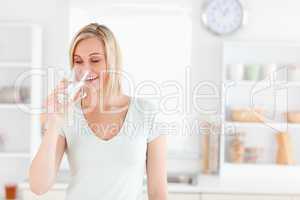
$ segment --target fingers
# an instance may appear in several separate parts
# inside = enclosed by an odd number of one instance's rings
[[[69,84],[70,83],[66,80],[62,80],[54,89],[53,92],[56,93],[60,93],[64,92],[67,88]]]
[[[82,99],[86,97],[87,95],[87,93],[82,90],[80,90],[76,95],[73,100],[72,103],[73,105],[80,101]]]
[[[67,88],[70,83],[71,82],[66,79],[62,79],[58,84],[50,93],[50,95],[54,93],[56,93],[67,89]]]
[[[76,84],[78,85],[74,85],[74,89],[72,93],[71,91],[72,95],[71,93],[70,96],[71,94],[70,99],[71,97],[70,101],[74,104],[78,102],[80,100],[86,97],[87,95],[86,91],[85,90],[87,89],[85,85]],[[74,91],[75,93],[75,94],[73,93]]]
[[[65,79],[62,79],[54,89],[49,93],[48,97],[53,96],[51,95],[56,94],[64,92],[64,89],[65,91],[68,85],[69,85],[69,81],[68,80],[64,78]]]
[[[79,101],[84,98],[85,98],[86,94],[81,92],[84,90],[80,89],[78,90],[72,100],[71,98],[67,92],[68,92],[67,87],[71,84],[69,83],[71,82],[66,79],[62,79],[58,84],[51,92],[43,103],[43,105],[48,111],[53,112],[60,112],[65,110],[69,107],[68,106],[76,104]]]
[[[68,79],[64,79],[59,82],[59,83],[51,92],[43,103],[43,107],[47,109],[46,111],[49,112],[59,112],[63,111],[66,106],[67,102],[63,99],[61,99],[65,101],[60,102],[58,99],[60,95],[61,96],[63,97],[63,96],[67,95],[67,93],[66,89],[69,84],[69,81],[66,80]]]

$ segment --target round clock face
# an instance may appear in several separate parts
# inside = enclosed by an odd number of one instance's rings
[[[244,17],[243,8],[239,0],[210,0],[206,5],[203,15],[203,21],[205,25],[206,25],[208,29],[219,35],[223,35],[232,33],[239,29],[243,23]]]

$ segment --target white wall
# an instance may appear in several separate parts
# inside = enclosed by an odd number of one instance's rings
[[[52,66],[56,67],[66,66],[68,63],[68,20],[68,0],[49,0],[45,1],[33,0],[26,0],[22,1],[18,0],[1,0],[0,5],[0,21],[11,21],[30,22],[38,24],[43,28],[43,66]]]
[[[228,37],[220,38],[222,37],[217,37],[209,33],[203,26],[201,22],[201,6],[204,0],[192,2],[193,13],[192,11],[193,25],[192,59],[192,81],[195,85],[199,81],[207,80],[219,83],[221,79],[221,45],[223,40],[268,40],[275,41],[277,40],[300,41],[300,26],[298,25],[300,17],[299,6],[300,8],[300,2],[295,0],[253,0],[243,1],[248,15],[247,24],[237,33]],[[212,101],[204,105],[206,105],[215,108],[217,101]]]

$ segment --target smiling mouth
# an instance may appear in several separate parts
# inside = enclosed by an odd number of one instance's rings
[[[95,80],[99,78],[97,75],[92,75],[88,76],[85,80],[86,81],[91,81]]]

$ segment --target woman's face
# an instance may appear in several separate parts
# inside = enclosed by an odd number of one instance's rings
[[[75,73],[76,75],[76,79],[79,80],[84,74],[84,73],[88,71],[88,75],[85,82],[87,87],[93,87],[93,89],[99,90],[102,86],[100,84],[100,77],[104,81],[101,83],[105,85],[107,77],[106,73],[107,66],[105,58],[105,52],[103,42],[95,37],[91,38],[85,39],[79,42],[76,46],[74,52],[73,60]]]

